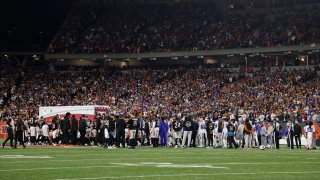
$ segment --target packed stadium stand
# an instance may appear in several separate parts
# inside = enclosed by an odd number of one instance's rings
[[[0,101],[2,119],[22,115],[27,121],[31,118],[39,119],[39,106],[109,105],[113,111],[123,114],[137,112],[148,112],[150,116],[174,116],[182,113],[205,116],[216,119],[227,113],[234,114],[238,118],[260,121],[271,121],[277,118],[281,121],[291,119],[303,122],[310,120],[319,121],[319,63],[320,21],[319,4],[311,0],[307,1],[306,5],[301,1],[297,0],[295,6],[287,8],[284,0],[277,4],[270,1],[266,4],[250,3],[244,6],[230,1],[222,14],[219,4],[214,1],[131,1],[80,0],[73,4],[60,28],[48,43],[45,52],[26,53],[26,58],[20,58],[14,53],[1,52],[1,59],[9,63],[1,66],[0,92],[3,96]],[[178,57],[175,52],[185,52]],[[138,57],[142,53],[146,58]],[[134,54],[136,58],[129,58]],[[211,55],[217,52],[221,54]]]
[[[270,15],[270,11],[264,12],[257,12],[233,13],[222,16],[215,7],[214,1],[195,1],[180,3],[172,3],[164,2],[152,3],[138,2],[134,3],[120,2],[116,3],[107,1],[81,1],[74,6],[58,33],[49,45],[48,53],[121,53],[125,52],[130,53],[174,51],[191,51],[235,48],[266,47],[284,45],[299,45],[315,43],[319,43],[319,15],[317,6],[306,8],[300,7],[289,9],[278,9]]]

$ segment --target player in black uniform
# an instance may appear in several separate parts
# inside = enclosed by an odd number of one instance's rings
[[[102,137],[100,135],[101,122],[101,118],[100,115],[97,115],[96,118],[95,129],[96,127],[96,138],[95,145],[99,144],[100,145],[101,143],[102,138],[101,140]]]
[[[181,135],[182,123],[178,117],[175,117],[175,119],[172,124],[172,129],[174,130],[175,146],[176,147],[180,146],[181,142]]]
[[[2,143],[2,147],[3,149],[5,145],[8,140],[10,140],[10,147],[14,148],[13,147],[13,127],[12,123],[13,121],[10,117],[7,121],[7,128],[6,128],[8,136],[6,140]]]
[[[102,122],[104,125],[104,137],[105,139],[104,148],[111,148],[110,135],[109,128],[110,130],[110,117],[108,114],[107,116],[103,116]]]
[[[206,122],[206,129],[207,133],[208,145],[209,148],[213,148],[213,140],[214,128],[214,124],[209,118]]]
[[[108,130],[107,132],[104,130],[107,130],[106,126],[109,127],[109,122],[107,120],[106,116],[103,114],[100,121],[100,126],[97,133],[97,137],[98,135],[100,140],[100,143],[98,143],[99,146],[103,146],[103,148],[106,142],[106,137],[108,137],[109,140],[109,137],[107,136],[105,135],[108,135]]]
[[[133,117],[135,118],[130,118],[128,122],[129,138],[129,140],[130,148],[135,149],[136,143],[136,134],[138,130],[139,121],[137,117]]]
[[[228,133],[227,135],[227,139],[229,147],[229,148],[233,148],[232,143],[236,149],[237,147],[238,149],[238,146],[235,141],[234,139],[235,131],[234,120],[230,120],[227,126]]]
[[[146,116],[144,124],[144,136],[147,142],[146,145],[149,146],[150,144],[150,123],[148,118]]]
[[[106,139],[108,143],[109,148],[112,148],[114,144],[115,134],[115,121],[113,116],[110,116],[108,113],[107,118],[108,123],[107,121],[106,123],[107,127],[108,128],[104,129],[108,131],[108,136],[110,136]]]

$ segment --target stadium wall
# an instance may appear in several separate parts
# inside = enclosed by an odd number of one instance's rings
[[[311,44],[307,45],[287,46],[266,47],[260,48],[250,48],[228,49],[207,50],[197,51],[186,51],[168,52],[146,53],[125,53],[103,54],[45,54],[45,60],[56,59],[89,59],[93,60],[100,59],[106,60],[107,59],[117,59],[121,60],[128,59],[142,59],[161,58],[184,57],[190,57],[213,56],[217,56],[240,55],[254,55],[264,53],[271,53],[276,54],[274,53],[282,54],[287,53],[289,54],[293,52],[305,52],[303,51],[314,52],[312,51],[319,52],[320,50],[320,44]]]

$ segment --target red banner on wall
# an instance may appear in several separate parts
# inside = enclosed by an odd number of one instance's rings
[[[7,133],[6,129],[7,127],[7,123],[3,121],[0,121],[0,138],[7,138]]]

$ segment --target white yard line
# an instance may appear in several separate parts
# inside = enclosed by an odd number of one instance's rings
[[[129,176],[112,176],[96,177],[80,178],[62,179],[55,179],[58,180],[88,180],[107,179],[118,179],[137,178],[144,178],[163,177],[173,177],[192,176],[214,176],[233,175],[249,175],[268,174],[308,174],[315,173],[319,174],[320,172],[320,171],[310,171],[308,172],[304,171],[302,172],[250,172],[228,173],[224,173],[206,174],[165,174],[147,175]]]
[[[52,170],[69,169],[80,169],[97,168],[120,168],[124,166],[86,166],[82,167],[74,166],[72,167],[51,167],[37,168],[33,168],[17,169],[0,169],[0,172],[11,172],[16,171],[14,172],[19,171],[27,171],[44,170]]]
[[[18,161],[4,162],[0,162],[0,164],[5,164],[28,163],[36,162],[38,163],[57,162],[73,162],[82,161],[80,162],[87,161],[106,161],[106,159],[98,158],[100,159],[94,159],[88,158],[86,159],[74,159],[66,160],[60,159],[62,160],[54,159],[56,160],[41,159],[29,161]],[[209,163],[214,165],[217,164],[222,165],[220,164],[231,165],[254,165],[267,164],[265,165],[272,164],[291,164],[292,162],[270,162],[265,163],[261,162],[249,162],[245,163],[241,162],[233,162],[231,163]],[[156,160],[175,159],[184,159],[187,157],[174,157],[158,158],[149,157],[147,158],[133,158],[126,157],[122,158],[118,158],[118,159],[120,162],[124,160],[150,160],[148,159]],[[310,161],[306,162],[294,162],[294,164],[320,164],[320,162],[316,161]],[[210,158],[215,159],[220,159],[227,158],[229,157],[206,157],[206,159]],[[305,158],[308,160],[316,160],[316,158]],[[197,157],[198,160],[201,157]]]
[[[144,162],[140,163],[109,163],[113,165],[131,166],[140,166],[142,167],[147,166],[151,167],[150,166],[161,168],[202,168],[219,169],[231,169],[227,167],[214,166],[206,164],[181,164],[165,163],[161,163],[147,162]]]

